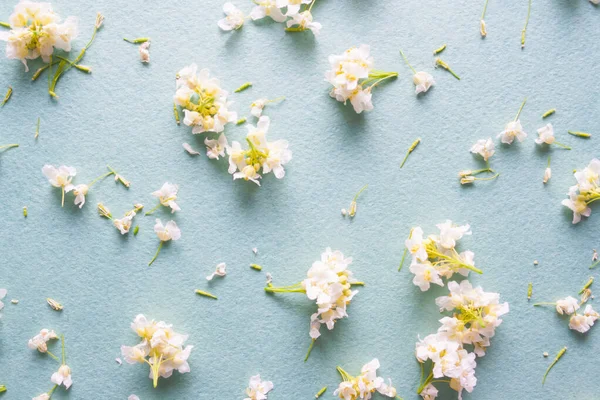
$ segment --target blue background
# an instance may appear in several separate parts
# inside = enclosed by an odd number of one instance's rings
[[[586,0],[534,0],[525,50],[520,49],[520,35],[527,11],[527,1],[504,2],[491,0],[487,11],[488,38],[481,40],[478,25],[484,1],[348,1],[318,0],[312,12],[323,25],[322,35],[285,33],[281,24],[249,21],[242,30],[228,34],[218,30],[222,1],[53,1],[54,8],[62,17],[79,16],[81,33],[74,54],[87,42],[98,10],[106,15],[105,25],[82,63],[93,67],[93,75],[72,70],[58,82],[58,102],[48,98],[45,75],[33,84],[17,60],[0,59],[0,88],[14,87],[13,98],[0,112],[0,144],[19,143],[22,147],[0,153],[0,238],[2,282],[9,292],[0,329],[0,376],[8,388],[3,399],[28,399],[47,390],[57,363],[26,348],[27,340],[45,327],[64,333],[74,384],[68,392],[58,389],[53,399],[125,398],[134,392],[142,399],[241,399],[250,376],[258,373],[276,385],[269,399],[310,399],[325,384],[330,398],[339,380],[336,364],[353,374],[374,357],[381,359],[381,376],[391,377],[401,396],[415,400],[420,371],[413,352],[417,336],[436,332],[440,315],[433,300],[447,291],[438,287],[424,294],[413,284],[408,268],[397,272],[405,237],[418,224],[429,234],[445,219],[472,224],[473,235],[462,240],[461,247],[476,252],[476,264],[486,272],[470,280],[509,302],[511,310],[475,371],[479,382],[470,398],[592,399],[600,392],[597,370],[600,342],[596,326],[585,336],[568,329],[568,321],[549,309],[534,309],[531,304],[576,294],[588,277],[592,248],[599,247],[599,209],[577,226],[571,225],[571,212],[559,204],[574,181],[571,172],[598,156],[600,71],[599,10]],[[192,136],[191,129],[173,122],[172,99],[176,71],[194,62],[209,69],[229,91],[250,80],[255,86],[230,98],[241,115],[248,115],[252,100],[287,96],[285,102],[264,109],[272,119],[270,139],[288,139],[293,155],[284,180],[266,177],[261,188],[247,182],[231,180],[225,162],[187,155],[180,145],[186,141],[203,152],[203,135]],[[309,343],[309,318],[315,306],[300,294],[269,296],[263,292],[265,272],[271,272],[279,286],[299,282],[327,245],[355,258],[351,270],[366,283],[349,308],[349,317],[319,339],[307,364],[302,362]],[[162,380],[154,391],[146,366],[116,365],[120,345],[138,343],[128,324],[138,312],[173,324],[177,331],[189,334],[191,373]],[[327,56],[361,43],[370,44],[377,69],[400,71],[399,79],[374,90],[374,111],[360,116],[329,97],[323,74],[328,68]],[[101,200],[118,216],[140,201],[151,209],[156,201],[149,195],[166,181],[180,184],[180,211],[174,217],[182,230],[182,239],[165,247],[153,267],[146,266],[158,244],[151,217],[137,217],[139,236],[123,236],[96,213],[95,204]],[[498,147],[491,164],[502,174],[498,180],[461,188],[457,171],[482,165],[468,150],[477,139],[495,137],[513,117],[524,97],[530,98],[520,118],[529,136],[524,143]],[[133,182],[129,190],[108,179],[94,186],[82,211],[70,202],[61,210],[59,191],[50,186],[40,170],[45,163],[77,167],[77,183],[88,183],[111,165]],[[415,68],[433,73],[438,84],[422,97],[415,97],[411,74],[397,52],[402,47]],[[535,146],[535,129],[553,122],[558,140],[573,146],[573,151]],[[121,38],[151,36],[151,64],[141,65],[137,48]],[[442,58],[463,78],[459,82],[444,70],[434,70],[432,50],[447,42]],[[355,220],[341,218],[340,212],[365,183]],[[565,344],[569,349],[542,387],[541,378],[552,357]],[[228,276],[208,284],[205,278],[218,262],[227,262]],[[423,140],[402,170],[398,167],[408,146],[419,136]],[[246,132],[245,126],[227,126],[228,139],[242,140]],[[552,155],[553,179],[544,187],[542,178],[548,155]],[[44,301],[51,296],[64,304],[64,312],[53,312]],[[592,132],[590,141],[567,135],[567,129]],[[193,289],[205,289],[219,296],[218,301],[196,296]],[[14,3],[0,3],[0,19],[7,20]],[[526,299],[527,282],[535,283],[532,303]],[[543,122],[541,114],[552,107],[559,111]],[[40,139],[34,140],[36,118],[41,117]],[[249,13],[252,4],[239,0],[234,3]],[[265,266],[262,273],[249,269],[250,262]],[[155,215],[167,220],[172,216],[164,209]],[[22,206],[29,208],[29,216],[23,219]],[[456,398],[454,391],[440,398]]]

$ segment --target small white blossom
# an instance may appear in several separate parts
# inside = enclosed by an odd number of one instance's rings
[[[75,196],[74,204],[79,206],[80,210],[85,203],[85,197],[88,193],[89,189],[88,185],[84,184],[74,185],[70,184],[65,187],[65,194],[72,191]]]
[[[52,9],[50,3],[39,3],[26,0],[22,0],[15,7],[9,19],[10,32],[0,32],[0,40],[7,42],[6,51],[8,59],[19,59],[25,66],[28,72],[27,60],[33,60],[41,56],[44,62],[48,63],[56,48],[67,52],[71,51],[71,41],[78,36],[77,18],[69,17],[61,24],[60,18]]]
[[[260,118],[262,114],[264,108],[268,100],[266,99],[258,99],[251,104],[251,114],[257,118]]]
[[[213,273],[206,277],[207,280],[210,281],[216,276],[218,276],[222,277],[226,276],[226,263],[219,263],[216,267],[215,271]]]
[[[140,398],[136,395],[133,394],[129,396],[128,399],[129,400],[140,400]]]
[[[191,155],[200,155],[201,153],[193,149],[190,144],[186,143],[183,143],[183,148]]]
[[[68,390],[72,384],[71,370],[66,364],[62,364],[59,368],[57,372],[54,373],[51,377],[51,381],[57,385],[63,385]]]
[[[150,61],[150,52],[149,54],[150,41],[146,41],[139,46],[139,50],[140,60],[143,63],[149,63]]]
[[[276,5],[276,0],[259,0],[255,2],[256,6],[251,10],[250,17],[254,20],[262,19],[267,16],[271,17],[274,21],[279,22],[283,22],[287,19],[285,15],[281,12],[280,8]]]
[[[474,154],[478,154],[483,157],[484,161],[488,161],[495,153],[495,147],[494,143],[491,138],[486,139],[481,139],[476,142],[472,147],[470,151]]]
[[[341,382],[334,394],[341,399],[348,400],[363,399],[367,400],[371,399],[372,393],[376,391],[380,394],[387,397],[395,398],[397,394],[396,389],[391,384],[391,379],[387,385],[384,379],[377,376],[377,370],[380,366],[379,360],[375,358],[371,361],[362,367],[360,375],[356,377],[349,377],[351,380]]]
[[[433,400],[437,397],[438,393],[438,390],[432,384],[428,384],[421,392],[420,394],[423,399],[424,400]]]
[[[421,289],[421,291],[425,291],[429,290],[431,282],[440,286],[445,286],[440,276],[438,271],[428,262],[424,263],[412,263],[409,269],[415,276],[413,279],[413,283]]]
[[[262,381],[259,375],[255,375],[250,378],[249,382],[249,386],[246,390],[247,397],[243,400],[265,400],[268,398],[267,394],[272,390],[274,386],[271,381]]]
[[[166,207],[170,207],[173,214],[176,211],[181,211],[180,207],[176,204],[178,189],[179,189],[178,185],[172,184],[166,181],[160,189],[152,193],[152,196],[157,197],[162,205]]]
[[[548,123],[547,125],[537,130],[538,136],[539,137],[534,140],[538,144],[550,144],[554,143],[555,139],[554,132],[552,124]]]
[[[42,169],[43,173],[49,181],[52,186],[59,188],[65,188],[70,185],[72,180],[76,175],[76,169],[72,167],[62,166],[58,168],[51,165],[45,165]]]
[[[156,223],[154,227],[154,230],[160,240],[164,242],[171,240],[175,241],[180,239],[181,235],[181,232],[176,223],[172,220],[163,225],[160,219],[156,219]]]
[[[289,28],[294,27],[294,29],[303,30],[309,29],[316,36],[320,33],[320,29],[323,28],[321,24],[317,22],[313,22],[313,17],[310,11],[306,10],[306,11],[292,15],[292,19],[287,21],[287,27]]]
[[[432,75],[428,73],[423,71],[418,71],[413,76],[413,81],[415,85],[415,94],[423,93],[427,92],[435,83]]]
[[[565,314],[570,315],[580,308],[578,300],[570,296],[566,297],[568,298],[558,300],[556,303],[556,310],[560,315]]]
[[[451,220],[447,220],[443,223],[435,225],[440,231],[440,242],[441,246],[447,249],[453,249],[456,245],[456,241],[460,240],[464,235],[471,235],[470,226],[469,224],[461,226],[453,224]]]
[[[515,120],[517,121],[512,121],[507,124],[504,131],[499,134],[498,137],[501,138],[501,142],[507,144],[512,144],[515,138],[517,138],[519,142],[522,142],[527,136],[523,129],[521,125],[520,120]]]
[[[55,340],[59,338],[54,331],[46,329],[42,329],[39,334],[34,337],[28,341],[28,347],[33,350],[37,350],[42,353],[46,353],[48,351],[47,344],[48,340]]]
[[[236,30],[242,27],[244,23],[245,19],[243,12],[231,3],[229,1],[223,5],[223,11],[226,15],[226,17],[218,21],[218,25],[222,30],[227,31]]]
[[[206,146],[207,150],[207,154],[208,158],[213,159],[218,159],[225,156],[225,152],[228,145],[227,139],[224,133],[221,133],[217,139],[211,139],[205,138],[204,142]]]
[[[44,393],[40,395],[32,398],[32,400],[50,400],[50,395],[48,393]]]
[[[130,211],[121,219],[114,219],[113,222],[114,226],[119,230],[122,235],[128,233],[131,227],[133,219],[136,215],[135,211]]]
[[[552,174],[551,172],[551,168],[549,167],[547,167],[544,172],[543,183],[547,183],[551,178]]]

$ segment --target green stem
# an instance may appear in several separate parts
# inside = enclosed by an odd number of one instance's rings
[[[485,2],[483,11],[481,17],[482,21],[484,19],[488,4],[488,1],[490,0],[486,0]]]
[[[369,184],[365,185],[358,191],[354,197],[354,201],[356,201],[358,197],[363,191],[367,189],[368,185]]]
[[[556,305],[556,303],[550,302],[541,302],[533,304],[533,306],[551,305]]]
[[[311,342],[311,343],[306,354],[304,361],[305,362],[307,361],[315,343],[316,339],[312,339]]]
[[[148,266],[151,266],[158,256],[162,248],[164,242],[162,241],[161,241],[155,254],[151,261],[148,264]]]
[[[112,172],[108,172],[104,174],[103,174],[92,181],[92,182],[87,186],[91,188],[92,186],[100,180],[113,174],[115,173],[111,171]]]
[[[274,293],[306,293],[306,290],[302,288],[294,289],[277,288],[273,287],[266,287],[263,289],[267,292]]]
[[[0,146],[0,149],[7,149],[17,147],[19,147],[19,144],[10,144],[6,145]]]
[[[61,338],[62,352],[62,365],[65,365],[66,363],[65,346],[64,334],[61,334]]]
[[[54,385],[48,393],[49,399],[51,398],[54,392],[59,385]]]
[[[571,147],[556,141],[554,141],[553,144],[558,145],[558,146],[568,150],[569,150],[573,149]]]
[[[400,53],[402,56],[404,60],[407,65],[413,72],[414,73],[416,73],[416,71],[409,62],[407,58],[401,49],[400,48]]]
[[[65,189],[63,185],[62,190],[62,198],[61,207],[64,207],[65,193]]]
[[[131,40],[132,39],[123,38],[123,40],[129,43],[136,44],[140,44],[146,42],[150,40],[150,38],[146,37],[141,37],[143,38],[138,38]]]
[[[0,26],[6,28],[11,29],[11,27],[9,23],[4,22],[0,22]]]
[[[145,213],[145,216],[153,214],[153,213],[161,207],[161,203],[159,202],[154,208]]]
[[[460,260],[456,258],[451,257],[435,251],[429,251],[427,252],[439,258],[444,259],[452,262],[452,264],[455,264],[463,268],[468,269],[479,274],[483,274],[483,271],[479,269],[474,266],[466,264]],[[484,180],[483,178],[480,180]]]
[[[46,351],[46,352],[50,357],[59,362],[60,362],[60,359],[52,353],[50,351]]]
[[[317,0],[313,0],[309,7],[308,6],[308,11],[311,12],[312,8],[314,5],[316,1]]]
[[[475,180],[485,181],[490,180],[491,180],[495,179],[501,174],[497,173],[491,177],[485,178],[475,178]]]
[[[405,248],[401,260],[398,270],[398,272],[400,272],[403,266],[408,250],[408,249]]]
[[[424,389],[433,379],[433,369],[429,374],[427,378],[425,380],[417,389],[417,394],[420,394]]]
[[[350,381],[352,377],[341,367],[337,366],[336,369],[344,381]]]
[[[600,260],[599,260],[595,262],[589,267],[589,269],[593,269],[595,267],[599,264],[600,264]]]
[[[521,105],[515,118],[514,121],[516,121],[518,120],[521,113],[527,101],[527,98],[525,98]]]
[[[528,11],[525,25],[522,31],[521,40],[521,45],[523,49],[525,45],[526,36],[526,32],[528,25],[530,17],[532,0],[529,0],[528,9]]]
[[[542,384],[544,384],[547,376],[550,371],[553,367],[565,353],[567,349],[567,347],[563,347],[558,353],[557,355],[551,364],[550,364],[543,377]]]

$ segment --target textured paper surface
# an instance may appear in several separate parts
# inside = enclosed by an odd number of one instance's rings
[[[0,153],[0,240],[2,275],[0,286],[9,289],[0,329],[0,381],[9,387],[2,399],[27,399],[48,390],[57,363],[26,348],[27,340],[45,326],[64,333],[74,384],[68,393],[58,389],[53,399],[125,399],[134,392],[142,399],[242,399],[249,377],[258,373],[276,385],[269,399],[309,399],[325,384],[329,399],[339,381],[336,364],[353,374],[375,356],[382,362],[381,375],[392,379],[402,398],[415,400],[420,370],[413,356],[415,340],[437,330],[439,315],[433,299],[446,293],[445,287],[421,294],[407,268],[397,273],[404,239],[412,226],[421,225],[427,233],[445,219],[472,224],[473,235],[462,241],[485,273],[470,280],[500,295],[511,307],[486,356],[478,360],[476,389],[469,399],[590,399],[598,394],[597,364],[600,345],[595,327],[586,336],[572,331],[552,309],[534,309],[530,304],[576,294],[588,277],[592,251],[599,243],[600,208],[578,226],[571,226],[571,213],[559,204],[574,181],[571,172],[598,156],[600,72],[598,30],[599,9],[584,0],[534,1],[525,51],[519,47],[528,1],[490,2],[487,14],[488,39],[479,39],[478,24],[484,1],[353,1],[317,0],[314,19],[324,24],[321,36],[285,33],[281,24],[248,22],[240,32],[221,33],[215,23],[222,17],[222,2],[53,1],[60,16],[79,16],[81,32],[74,49],[78,52],[91,35],[96,10],[106,14],[105,26],[82,63],[95,69],[90,76],[73,69],[58,83],[59,102],[49,99],[44,75],[33,84],[17,60],[0,59],[0,89],[13,85],[14,96],[0,112],[0,143],[20,143],[22,147]],[[241,116],[248,115],[253,99],[286,96],[285,102],[264,109],[272,119],[270,139],[288,139],[294,156],[283,182],[267,176],[261,189],[248,182],[232,181],[223,163],[188,155],[181,146],[186,141],[203,152],[203,136],[192,137],[189,127],[174,125],[172,110],[175,73],[192,62],[210,69],[230,91],[251,80],[253,88],[230,97]],[[273,273],[275,285],[299,282],[327,245],[353,257],[352,271],[366,283],[349,308],[349,317],[319,339],[307,363],[302,362],[309,343],[309,317],[315,306],[300,294],[269,296],[263,292],[266,271]],[[154,391],[145,366],[116,365],[120,345],[137,343],[128,323],[139,313],[172,323],[177,330],[189,334],[191,373],[162,380]],[[400,71],[399,79],[374,90],[374,111],[361,116],[330,98],[322,75],[328,67],[327,56],[363,42],[370,45],[377,69]],[[137,202],[155,206],[151,193],[166,181],[180,184],[180,211],[174,217],[182,230],[182,239],[165,247],[153,267],[146,267],[158,244],[151,217],[136,218],[141,233],[123,237],[93,209],[100,200],[119,216]],[[496,136],[515,115],[524,97],[530,98],[520,118],[529,136],[525,143],[499,148],[491,163],[502,174],[498,180],[466,188],[458,185],[457,171],[482,165],[467,151],[477,139]],[[59,191],[50,187],[40,170],[45,163],[76,166],[78,183],[88,183],[111,165],[133,182],[128,190],[108,179],[94,186],[82,211],[70,202],[61,210]],[[416,98],[410,72],[397,53],[401,47],[417,69],[432,72],[438,84],[427,95]],[[574,150],[542,149],[533,143],[536,129],[552,121],[559,141],[572,145]],[[151,64],[141,65],[136,46],[123,42],[122,37],[151,36]],[[443,69],[434,71],[432,51],[445,42],[449,48],[441,55],[463,79],[459,82]],[[353,222],[339,215],[362,185],[369,184]],[[541,378],[553,355],[566,344],[568,351],[541,386]],[[228,276],[210,283],[204,280],[218,262],[227,262]],[[398,167],[407,149],[417,136],[423,140],[401,171]],[[552,155],[553,178],[546,187],[541,183],[548,155]],[[65,305],[62,314],[50,310],[44,297],[53,297]],[[243,140],[245,126],[227,128],[229,139]],[[592,132],[591,141],[566,135],[568,129]],[[7,20],[14,2],[0,3],[0,20]],[[208,290],[220,298],[216,301],[194,295],[194,289]],[[533,302],[526,302],[527,282],[534,282]],[[41,117],[40,140],[33,140],[37,116]],[[540,115],[552,107],[559,111],[544,122]],[[249,268],[250,262],[264,265],[262,274]],[[172,216],[163,209],[155,215],[166,221]],[[251,2],[234,2],[248,12]],[[457,398],[453,392],[441,395],[444,400]],[[22,206],[28,206],[29,217],[22,217]]]

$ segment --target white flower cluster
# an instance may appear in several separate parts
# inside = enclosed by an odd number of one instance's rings
[[[433,400],[437,395],[437,390],[432,383],[432,379],[441,379],[445,377],[450,379],[450,387],[458,392],[458,398],[462,400],[462,389],[472,393],[477,381],[475,376],[476,358],[484,356],[486,348],[490,346],[490,339],[495,335],[495,329],[503,322],[499,317],[509,312],[508,303],[499,303],[499,293],[484,292],[481,287],[473,288],[470,282],[465,280],[459,284],[453,281],[448,283],[449,295],[436,298],[436,304],[440,307],[440,311],[453,311],[452,317],[445,317],[440,320],[441,326],[436,334],[429,335],[416,344],[416,359],[423,364],[428,360],[432,360],[432,370],[418,390],[422,397],[427,400]],[[471,346],[473,351],[466,350],[465,345]]]
[[[61,24],[60,17],[54,12],[50,3],[38,3],[26,0],[21,0],[15,7],[9,19],[10,32],[0,32],[0,40],[7,42],[6,51],[8,59],[19,59],[25,66],[28,72],[27,60],[33,60],[41,56],[44,62],[48,63],[55,49],[63,50],[67,52],[71,50],[71,42],[78,34],[78,22],[76,17],[69,17]]]
[[[333,86],[330,96],[345,104],[349,99],[356,113],[361,113],[364,111],[370,111],[373,109],[372,98],[372,88],[384,79],[397,76],[398,73],[378,71],[373,69],[373,59],[370,55],[370,46],[362,44],[358,48],[353,47],[338,55],[329,55],[330,70],[326,71],[325,76],[325,80]]]
[[[292,159],[292,152],[288,149],[289,145],[286,140],[278,140],[271,142],[267,141],[266,137],[270,124],[270,119],[266,116],[261,116],[258,121],[256,126],[248,125],[248,133],[246,138],[249,148],[245,150],[238,141],[232,141],[231,147],[226,144],[226,150],[229,157],[229,173],[233,175],[233,180],[240,179],[249,180],[260,186],[259,178],[272,171],[276,178],[281,179],[286,175],[283,166]]]
[[[261,381],[260,374],[251,377],[249,381],[249,386],[246,390],[247,397],[243,400],[265,400],[268,398],[267,394],[272,390],[274,386],[271,381]]]
[[[392,386],[391,379],[389,379],[389,385],[385,383],[384,379],[377,376],[377,370],[380,366],[379,359],[375,358],[361,368],[361,374],[356,377],[351,376],[338,366],[338,371],[341,375],[343,380],[333,394],[344,400],[353,400],[360,399],[367,400],[371,399],[373,393],[376,391],[384,396],[395,398],[397,394],[396,389]]]
[[[157,386],[159,377],[169,378],[172,374],[175,369],[181,373],[186,373],[191,370],[187,361],[193,346],[189,345],[184,347],[184,343],[188,340],[188,335],[179,334],[172,329],[172,325],[167,324],[163,321],[157,322],[153,320],[149,320],[142,314],[136,316],[131,325],[132,330],[143,340],[140,343],[132,347],[128,346],[121,346],[121,352],[126,362],[130,364],[145,363],[150,366],[150,372],[149,376],[153,381],[154,388]]]
[[[53,373],[50,379],[50,381],[56,385],[49,391],[33,398],[32,400],[49,400],[56,389],[62,385],[67,390],[71,387],[73,382],[70,368],[66,363],[64,336],[60,337],[62,345],[62,360],[53,354],[48,349],[48,341],[58,339],[59,337],[53,330],[43,329],[36,335],[28,341],[28,347],[33,350],[37,350],[41,353],[47,354],[57,361],[62,363],[61,364],[57,371]]]
[[[569,327],[571,330],[575,330],[581,333],[587,333],[600,316],[600,314],[593,309],[591,305],[587,304],[582,314],[577,312],[580,308],[589,298],[585,290],[582,290],[583,295],[580,303],[576,298],[569,296],[554,303],[557,313],[561,315],[570,315],[569,323]],[[535,305],[542,305],[546,303],[538,303]]]
[[[174,103],[182,108],[185,116],[183,121],[185,125],[192,127],[192,133],[197,134],[207,132],[212,132],[219,133],[223,131],[226,124],[237,120],[237,113],[229,111],[228,108],[231,104],[227,100],[228,92],[222,89],[218,79],[210,77],[210,73],[208,69],[203,69],[198,72],[196,63],[184,68],[177,74],[176,91],[174,98]]]
[[[351,257],[345,258],[341,251],[333,251],[329,248],[327,248],[319,261],[315,261],[307,274],[307,278],[302,281],[302,287],[306,292],[308,298],[315,301],[318,308],[317,312],[311,315],[311,322],[310,335],[314,340],[320,336],[320,328],[322,324],[325,324],[329,330],[333,329],[336,321],[347,316],[347,306],[358,291],[351,289],[351,284],[357,282],[348,268],[352,261]]]
[[[471,250],[459,253],[456,249],[456,242],[464,236],[472,234],[469,225],[458,226],[448,220],[436,226],[440,231],[439,235],[431,235],[426,238],[423,237],[423,231],[420,227],[412,228],[409,238],[405,242],[406,249],[412,256],[410,270],[415,276],[412,282],[423,291],[427,291],[432,283],[444,286],[441,277],[451,278],[456,272],[466,277],[470,271],[481,273],[483,272],[474,266],[474,254]]]
[[[580,222],[582,216],[589,217],[592,213],[589,204],[600,199],[600,160],[594,158],[585,169],[581,171],[576,171],[574,174],[577,184],[570,187],[568,194],[569,198],[562,201],[562,204],[573,211],[573,224]]]
[[[280,23],[286,22],[288,32],[298,32],[310,30],[315,36],[319,34],[322,24],[313,21],[313,17],[311,12],[312,6],[316,0],[254,0],[255,5],[248,16],[253,20],[259,20],[268,16],[273,20]],[[243,12],[231,3],[228,2],[223,5],[223,11],[226,17],[218,21],[218,26],[225,31],[230,31],[240,29],[243,25],[246,18]],[[301,11],[303,5],[305,9]]]

